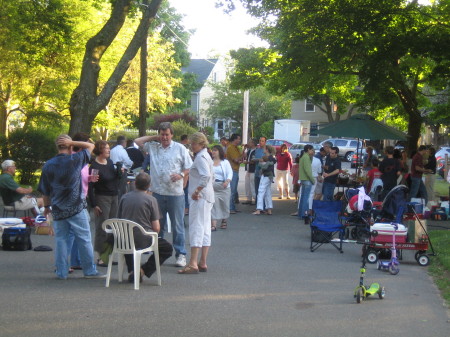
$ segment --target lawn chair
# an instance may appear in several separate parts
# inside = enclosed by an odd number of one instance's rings
[[[343,253],[342,246],[342,242],[344,234],[344,226],[341,221],[340,214],[342,210],[342,201],[326,201],[314,200],[312,208],[313,212],[313,217],[310,225],[311,231],[311,242],[310,249],[312,253],[325,243],[330,243],[341,253]],[[333,237],[337,234],[339,234],[339,245],[334,242]]]
[[[108,269],[107,270],[106,287],[109,287],[111,275],[113,255],[118,253],[118,260],[119,282],[122,282],[123,278],[123,273],[125,262],[124,254],[132,254],[134,257],[134,289],[139,290],[139,279],[141,263],[141,254],[152,251],[155,256],[157,280],[157,284],[161,286],[161,277],[159,260],[158,241],[158,233],[145,231],[142,226],[132,221],[123,219],[110,219],[103,222],[102,227],[106,233],[112,233],[114,237],[114,243],[113,250],[109,257]],[[144,235],[153,237],[152,243],[149,247],[142,249],[137,249],[135,248],[133,228],[138,228]]]

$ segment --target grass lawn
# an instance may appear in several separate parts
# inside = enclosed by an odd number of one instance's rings
[[[435,194],[438,196],[449,196],[449,184],[446,180],[436,177],[435,184]]]
[[[450,230],[434,230],[429,232],[430,238],[434,248],[438,256],[431,257],[431,262],[429,270],[434,279],[436,284],[441,291],[443,296],[449,306],[450,304]]]

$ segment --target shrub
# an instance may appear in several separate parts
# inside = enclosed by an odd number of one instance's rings
[[[154,123],[151,126],[152,129],[158,129],[159,124],[163,122],[169,122],[173,123],[173,122],[181,120],[190,125],[193,127],[196,125],[196,121],[195,116],[189,113],[189,112],[185,112],[181,114],[168,114],[154,115],[153,118]]]
[[[11,132],[7,141],[7,147],[9,154],[8,158],[3,159],[11,159],[15,161],[17,166],[21,173],[20,184],[29,185],[34,185],[37,180],[35,173],[42,167],[45,162],[56,154],[55,139],[57,135],[50,133],[46,130],[26,129],[28,130],[18,129]]]
[[[179,120],[172,123],[172,127],[174,131],[174,132],[173,140],[179,141],[180,137],[184,134],[190,135],[198,131],[198,130],[182,120]]]

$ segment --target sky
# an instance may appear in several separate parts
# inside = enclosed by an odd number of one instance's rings
[[[265,46],[264,42],[253,35],[245,33],[246,31],[256,25],[257,21],[248,15],[242,7],[238,7],[236,11],[229,15],[224,13],[222,9],[214,7],[215,0],[169,0],[172,7],[176,9],[178,13],[185,15],[182,23],[187,30],[195,29],[196,31],[189,41],[189,51],[193,58],[204,58],[217,56],[217,54],[223,55],[232,49],[237,49],[242,47],[259,46]]]

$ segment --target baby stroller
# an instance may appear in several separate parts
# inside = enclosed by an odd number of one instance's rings
[[[381,208],[381,210],[376,212],[376,222],[387,223],[394,222],[399,224],[403,224],[403,216],[407,209],[407,202],[408,188],[404,185],[398,185],[388,192],[383,201]]]
[[[344,237],[347,239],[350,237],[355,240],[363,242],[370,237],[370,226],[372,219],[372,202],[369,196],[365,195],[364,188],[352,188],[346,190],[344,194],[347,202],[347,206],[344,215],[346,229]]]

